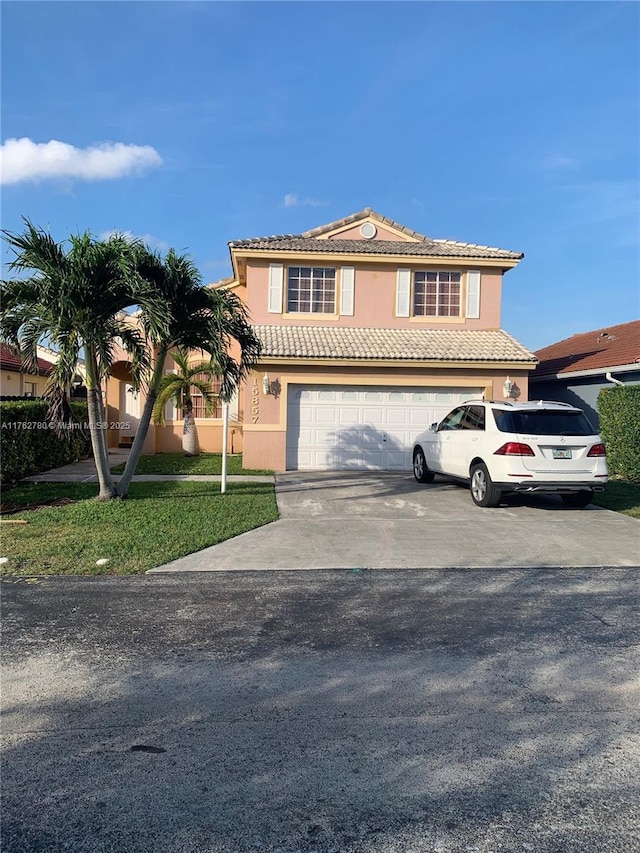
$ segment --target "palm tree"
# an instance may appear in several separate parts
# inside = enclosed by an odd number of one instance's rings
[[[182,412],[184,421],[182,441],[183,453],[188,456],[199,455],[197,432],[193,411],[192,390],[196,390],[202,395],[208,415],[213,411],[217,397],[211,390],[211,380],[218,374],[217,366],[210,360],[189,364],[188,353],[184,350],[180,349],[173,354],[173,359],[178,370],[164,375],[160,387],[153,409],[153,421],[157,424],[165,424],[164,414],[166,405],[171,402]]]
[[[128,459],[117,487],[119,496],[126,497],[146,438],[157,398],[162,388],[165,362],[169,351],[178,348],[184,350],[202,350],[209,355],[221,382],[220,398],[225,401],[229,400],[241,381],[257,363],[260,353],[260,343],[250,326],[245,306],[233,291],[203,287],[200,274],[190,258],[170,250],[163,260],[158,254],[138,247],[137,269],[140,276],[151,284],[164,300],[170,314],[169,326],[160,328],[142,307],[141,322],[154,351],[154,368],[147,387],[147,397]],[[231,354],[232,348],[239,349],[239,357],[234,358]]]
[[[60,243],[25,219],[25,233],[18,235],[2,231],[15,256],[9,269],[28,276],[1,283],[0,337],[20,350],[26,370],[33,369],[36,363],[38,343],[45,339],[60,352],[51,381],[50,394],[57,404],[74,376],[80,353],[84,353],[88,394],[89,428],[99,484],[99,498],[104,500],[117,496],[109,467],[102,384],[114,359],[116,344],[120,344],[130,356],[133,386],[137,388],[150,368],[150,355],[145,336],[125,311],[136,304],[144,309],[148,332],[158,335],[168,327],[169,320],[165,303],[151,282],[138,275],[136,264],[140,244],[116,234],[105,241],[95,240],[88,231]]]

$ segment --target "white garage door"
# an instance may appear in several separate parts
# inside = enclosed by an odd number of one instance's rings
[[[482,390],[478,388],[379,387],[365,386],[303,386],[291,385],[288,395],[287,432],[287,470],[332,470],[358,469],[367,470],[410,470],[413,441],[416,435],[441,418],[452,408],[468,399],[481,397]]]

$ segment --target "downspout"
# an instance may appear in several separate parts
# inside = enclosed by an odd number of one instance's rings
[[[619,386],[625,386],[624,382],[617,379],[612,376],[611,372],[606,372],[605,377],[608,381]]]

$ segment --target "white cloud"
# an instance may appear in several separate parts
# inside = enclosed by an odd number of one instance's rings
[[[301,200],[297,194],[286,194],[284,198],[284,207],[298,207],[303,206],[316,207],[327,206],[328,202],[321,201],[309,198]]]
[[[582,163],[576,158],[566,156],[557,154],[546,156],[546,158],[542,161],[542,168],[550,170],[559,169],[571,169],[578,168]]]
[[[39,144],[26,137],[18,139],[14,138],[6,140],[0,148],[0,174],[2,184],[16,184],[21,182],[54,179],[75,179],[87,181],[108,180],[134,174],[161,164],[163,160],[153,147],[107,142],[81,149],[67,143],[55,140]]]
[[[148,233],[137,235],[130,230],[124,231],[115,229],[102,232],[98,235],[100,240],[107,240],[111,237],[117,234],[123,237],[128,241],[132,241],[138,239],[151,248],[166,252],[170,247],[168,243]]]

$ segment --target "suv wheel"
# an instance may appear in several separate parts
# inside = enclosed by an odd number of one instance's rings
[[[420,483],[431,483],[434,479],[434,473],[428,469],[423,450],[420,448],[415,448],[413,456],[413,470],[415,479]]]
[[[565,494],[561,496],[564,503],[570,507],[578,507],[580,508],[588,506],[592,502],[594,494],[593,490],[581,490],[581,491]]]
[[[472,499],[477,506],[484,507],[495,507],[499,505],[501,498],[501,491],[495,487],[485,465],[482,463],[472,466],[470,474],[470,487]]]

